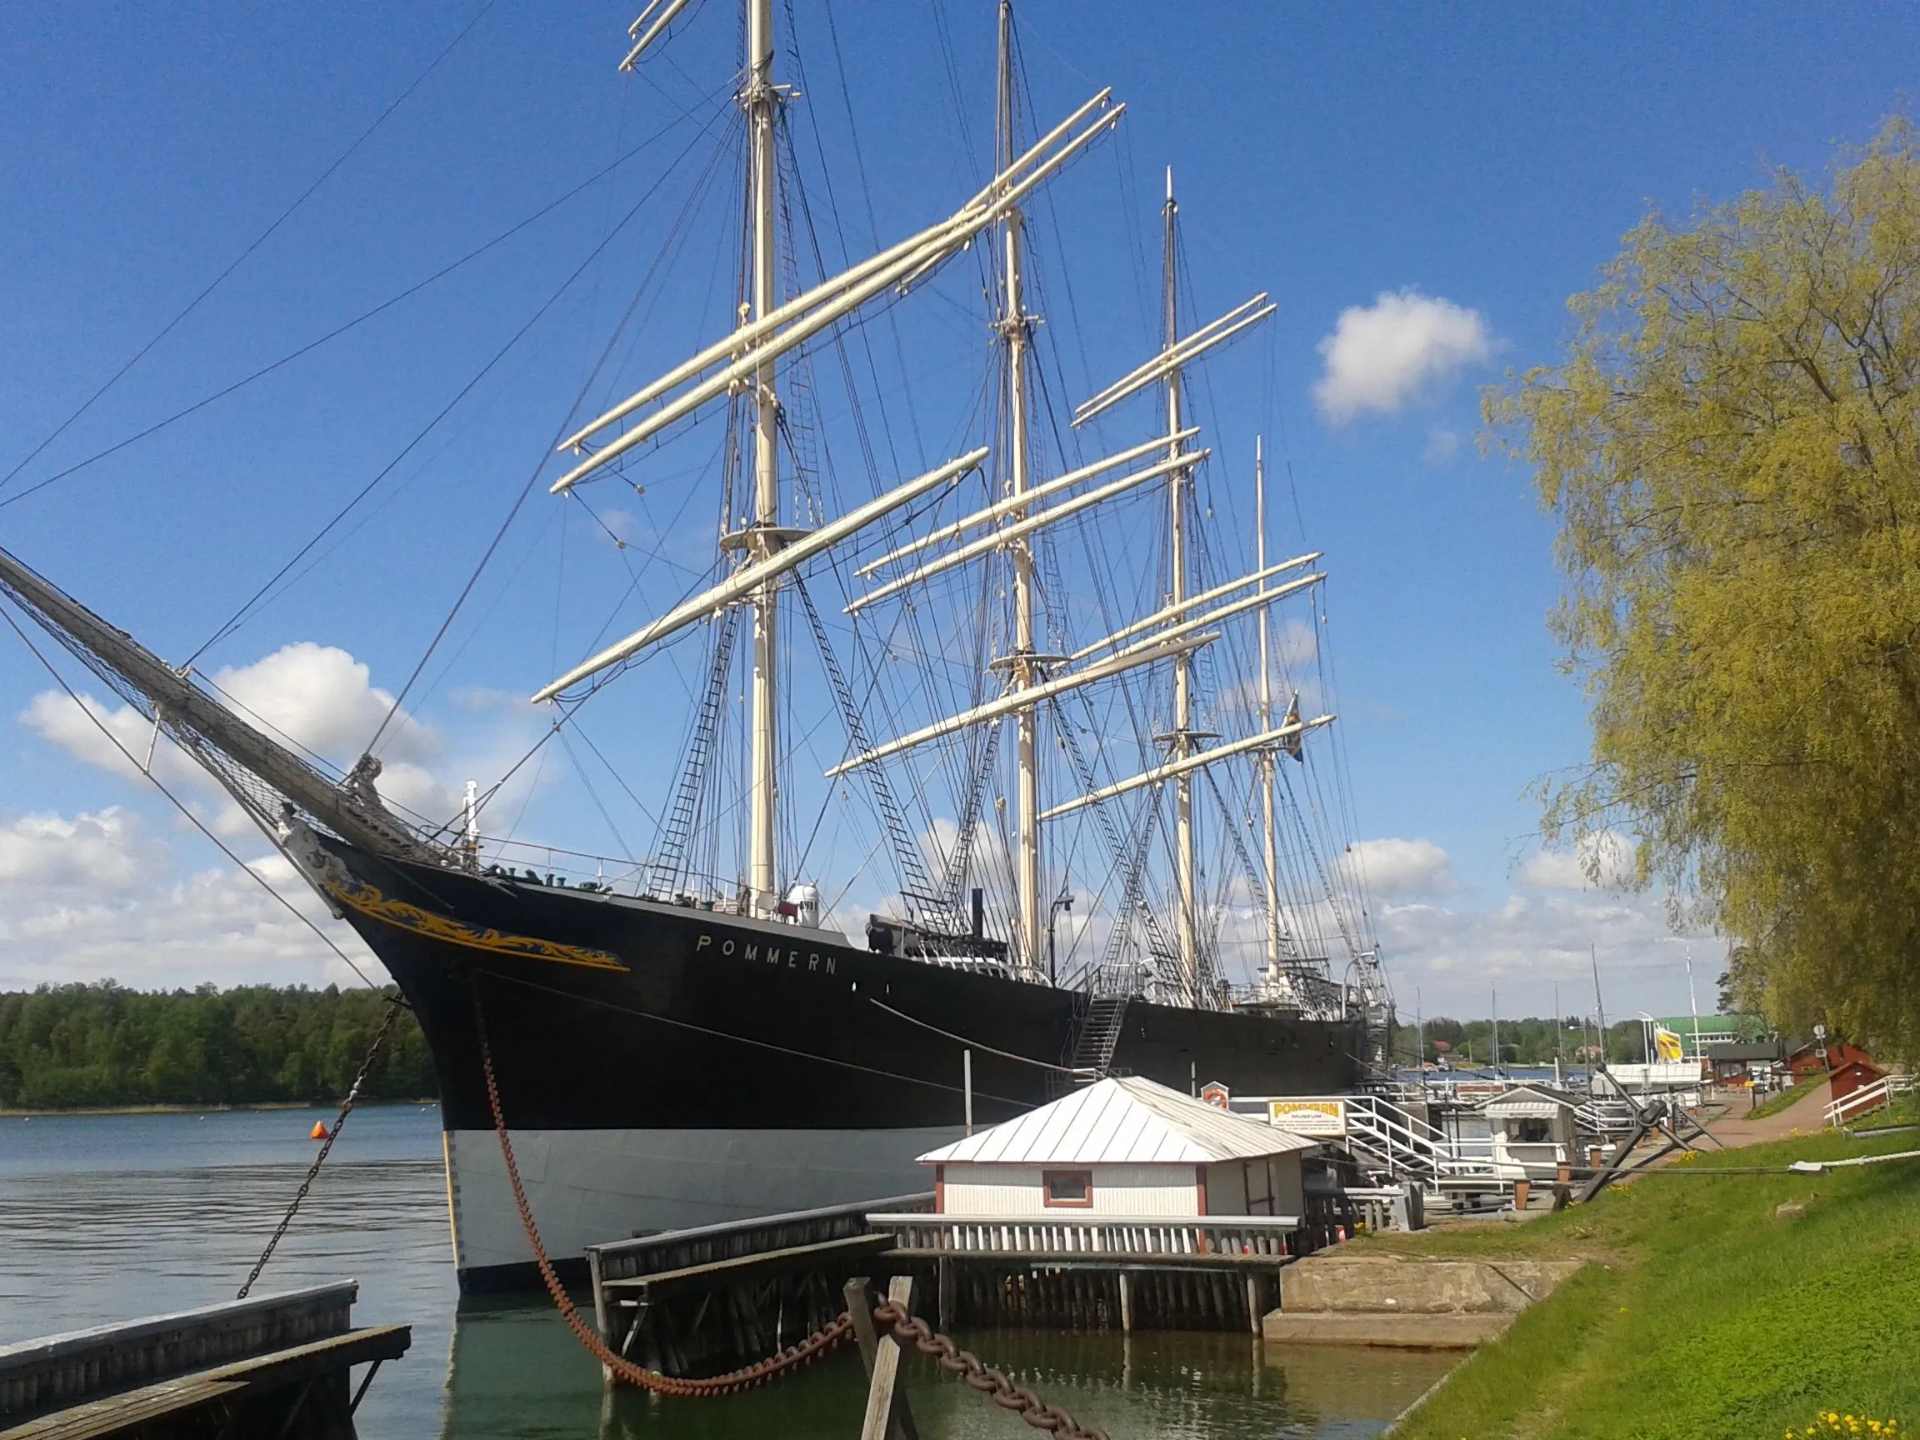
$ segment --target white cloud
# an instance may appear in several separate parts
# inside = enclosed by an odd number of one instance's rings
[[[344,770],[357,759],[393,706],[393,695],[371,684],[369,667],[337,647],[297,641],[248,666],[223,668],[211,677],[216,691],[241,718],[278,739],[322,756]],[[153,746],[153,724],[127,705],[110,708],[88,694],[81,699],[89,716],[63,691],[36,694],[20,718],[31,729],[84,762],[125,778],[136,778],[151,747],[156,776],[179,796],[194,799],[196,812],[224,836],[246,833],[251,824],[204,770],[165,741]],[[439,735],[403,710],[382,737],[380,793],[396,805],[439,820],[455,812],[458,797],[427,768],[444,756]]]
[[[107,978],[135,987],[254,983],[361,983],[331,949],[247,874],[207,847],[184,825],[115,807],[88,814],[0,814],[0,988]],[[153,775],[247,860],[248,868],[323,929],[376,980],[385,975],[349,928],[335,920],[212,777],[165,739],[154,745],[153,725],[130,707],[49,690],[33,697],[18,718],[26,728],[82,762],[129,781],[128,803],[148,807],[151,792],[140,772],[151,750]],[[221,669],[211,681],[245,721],[346,767],[356,759],[392,706],[392,695],[372,684],[368,668],[342,649],[305,642],[286,646],[250,665]],[[474,690],[455,697],[455,710],[477,717],[450,746],[438,732],[403,711],[383,737],[381,791],[390,801],[439,819],[453,813],[458,799],[452,779],[500,774],[524,753],[538,718],[522,698]],[[530,766],[500,793],[508,815],[524,803],[540,771]]]
[[[135,988],[254,983],[359,984],[358,978],[307,926],[223,858],[213,870],[193,871],[181,867],[172,847],[130,811],[110,809],[68,817],[56,814],[0,815],[0,989],[110,978]],[[346,926],[333,920],[281,856],[256,861],[250,868],[329,934],[377,982],[385,973]]]
[[[1582,839],[1573,851],[1540,851],[1521,867],[1520,877],[1525,884],[1548,890],[1583,891],[1598,889],[1618,889],[1630,884],[1634,876],[1634,846],[1629,837],[1613,831],[1604,831]]]
[[[342,765],[358,757],[393,707],[393,695],[370,684],[370,668],[341,648],[305,641],[290,644],[248,666],[222,668],[211,679],[217,690],[242,717],[264,722],[283,736]],[[432,758],[440,749],[436,736],[404,711],[382,737],[382,755],[391,759],[418,761]]]
[[[1674,934],[1668,926],[1663,899],[1655,894],[1618,895],[1601,892],[1554,891],[1544,895],[1510,893],[1487,908],[1433,903],[1388,904],[1377,909],[1376,922],[1403,1018],[1412,1018],[1417,991],[1425,1015],[1481,1016],[1489,1012],[1490,987],[1498,987],[1501,1014],[1552,1014],[1556,984],[1566,1013],[1591,1013],[1594,1003],[1594,971],[1597,966],[1607,1016],[1616,1020],[1644,1010],[1658,1014],[1684,1013],[1690,1005],[1686,963],[1691,954],[1696,992],[1703,1008],[1713,1008],[1715,978],[1724,965],[1725,939],[1705,933]]]
[[[126,780],[142,783],[141,766],[150,766],[152,775],[215,832],[229,838],[248,834],[253,827],[243,811],[203,770],[163,737],[156,740],[153,724],[129,706],[108,707],[90,694],[82,694],[77,702],[61,690],[37,693],[18,719],[31,730],[83,762]]]
[[[115,806],[93,814],[82,814],[71,819],[49,813],[22,815],[0,828],[0,885],[56,888],[125,885],[156,864],[169,864],[164,847],[137,836],[137,821]]]
[[[1385,838],[1353,842],[1341,861],[1364,882],[1369,893],[1376,897],[1431,896],[1458,888],[1446,850],[1426,839]]]
[[[1314,388],[1315,403],[1329,423],[1344,424],[1367,412],[1394,413],[1464,367],[1485,361],[1493,352],[1493,336],[1480,312],[1411,289],[1381,294],[1371,307],[1349,307],[1340,314],[1334,332],[1319,342],[1325,370]]]
[[[1422,458],[1426,463],[1437,466],[1447,464],[1458,455],[1462,442],[1459,433],[1441,426],[1430,432],[1427,443],[1422,452]]]

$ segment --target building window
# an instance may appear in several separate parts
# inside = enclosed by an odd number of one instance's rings
[[[1526,1117],[1518,1119],[1512,1138],[1516,1143],[1533,1144],[1551,1143],[1552,1139],[1550,1120],[1539,1117]]]
[[[1043,1172],[1043,1189],[1044,1205],[1051,1207],[1092,1207],[1092,1175],[1090,1170],[1050,1170]]]

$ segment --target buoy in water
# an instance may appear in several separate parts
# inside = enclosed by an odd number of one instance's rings
[[[316,1141],[325,1140],[328,1136],[328,1130],[324,1123],[316,1121],[310,1133],[310,1138]]]

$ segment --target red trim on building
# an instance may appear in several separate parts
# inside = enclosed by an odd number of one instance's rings
[[[945,1213],[944,1204],[944,1165],[935,1165],[935,1202],[934,1209],[935,1213]]]

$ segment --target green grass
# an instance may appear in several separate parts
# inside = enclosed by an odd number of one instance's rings
[[[1827,1084],[1828,1076],[1823,1072],[1808,1077],[1774,1096],[1753,1109],[1747,1118],[1762,1118],[1779,1113],[1801,1100],[1812,1089]],[[1736,1106],[1735,1115],[1739,1114]]]
[[[1593,1203],[1522,1225],[1496,1225],[1354,1242],[1367,1248],[1438,1255],[1577,1256],[1594,1262],[1470,1359],[1396,1434],[1410,1440],[1548,1436],[1577,1440],[1655,1440],[1670,1437],[1770,1440],[1830,1409],[1920,1427],[1920,1159],[1813,1175],[1712,1175],[1713,1170],[1920,1148],[1909,1134],[1859,1141],[1831,1135],[1804,1137],[1688,1160],[1680,1176],[1653,1175],[1609,1190]],[[1798,1217],[1776,1218],[1774,1208],[1791,1200],[1806,1207]]]

